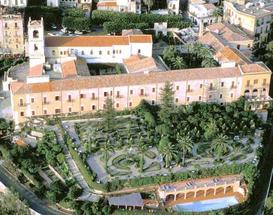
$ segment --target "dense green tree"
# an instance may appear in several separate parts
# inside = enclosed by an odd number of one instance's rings
[[[183,58],[179,56],[175,57],[172,61],[172,69],[183,69],[187,68],[187,66]]]
[[[164,160],[166,169],[167,168],[170,167],[171,161],[177,158],[177,154],[178,152],[174,145],[171,143],[167,137],[162,137],[161,141],[160,139],[159,148],[160,154],[161,154]]]
[[[154,4],[154,0],[143,0],[144,4],[148,7],[148,11],[149,13],[151,8]]]
[[[112,98],[108,97],[107,97],[105,101],[105,107],[103,111],[103,121],[104,127],[106,131],[111,132],[113,130],[115,114],[115,110],[113,106],[113,102]]]
[[[29,215],[30,213],[29,209],[28,208],[24,202],[20,201],[18,195],[16,194],[14,194],[9,191],[5,193],[0,193],[0,214],[7,215],[17,215],[15,214],[22,215]]]
[[[204,135],[205,140],[210,140],[214,138],[218,132],[219,130],[217,126],[215,121],[214,120],[210,120],[210,122],[206,125]]]
[[[269,215],[273,214],[273,192],[271,192],[267,198],[265,204],[265,215]]]
[[[101,146],[101,150],[103,154],[103,158],[105,163],[105,169],[107,170],[108,168],[107,164],[109,157],[109,153],[114,151],[114,148],[109,139]]]
[[[217,157],[218,158],[219,158],[227,153],[229,149],[228,144],[228,137],[226,135],[220,134],[216,136],[215,139],[212,140],[211,147],[212,151],[214,152]]]
[[[173,86],[170,82],[166,82],[163,89],[161,89],[160,96],[161,105],[160,106],[159,117],[162,123],[163,123],[170,127],[171,125],[171,114],[173,113],[174,107],[174,95]]]
[[[191,153],[192,152],[193,144],[194,144],[192,140],[189,136],[183,136],[179,134],[177,134],[177,139],[178,147],[182,154],[182,165],[185,166],[185,157],[187,153]]]
[[[138,137],[138,146],[137,144],[139,154],[140,156],[140,168],[141,172],[143,171],[144,163],[145,162],[144,158],[146,151],[147,153],[148,147],[146,143],[143,138],[144,137],[140,137],[139,139]]]

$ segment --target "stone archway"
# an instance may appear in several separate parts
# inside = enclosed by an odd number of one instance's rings
[[[194,196],[194,192],[193,191],[189,191],[191,192],[186,193],[186,199],[191,198],[195,197]]]
[[[196,197],[198,198],[199,197],[203,197],[205,195],[205,191],[203,190],[198,190],[196,193]]]
[[[184,199],[185,198],[185,194],[184,193],[180,193],[176,195],[176,199]]]
[[[211,188],[206,191],[206,196],[213,195],[214,195],[214,188]]]
[[[216,195],[220,194],[224,194],[224,188],[222,187],[220,187],[216,189]]]
[[[174,194],[170,194],[166,196],[166,201],[173,201],[175,199],[175,195]]]

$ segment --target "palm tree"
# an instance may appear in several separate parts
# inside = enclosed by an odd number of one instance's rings
[[[218,158],[223,155],[227,153],[229,148],[228,143],[228,137],[226,135],[220,134],[219,135],[218,134],[214,140],[212,140],[211,150],[216,153],[216,155]]]
[[[174,145],[169,142],[167,138],[165,138],[161,140],[160,143],[159,149],[161,154],[162,155],[165,162],[165,167],[167,167],[167,169],[170,165],[171,161],[177,157],[177,152],[178,154],[177,150]]]
[[[187,67],[185,62],[183,58],[179,56],[178,56],[172,60],[172,68],[175,69],[183,69]]]
[[[219,17],[223,16],[222,15],[222,11],[218,8],[217,8],[213,11],[213,15],[212,13],[213,17],[217,18],[216,19],[216,23],[217,22],[219,21]]]
[[[150,13],[150,9],[154,4],[154,0],[143,0],[144,4],[148,7],[148,13]]]
[[[188,136],[183,136],[179,134],[177,134],[177,136],[178,148],[181,150],[182,154],[182,165],[185,166],[185,157],[187,153],[191,153],[193,146],[194,143],[193,143],[192,139]]]
[[[203,59],[201,65],[203,67],[209,68],[210,67],[215,67],[219,64],[211,57],[207,57]]]
[[[141,137],[138,141],[138,151],[140,155],[140,168],[141,172],[143,171],[144,161],[144,156],[148,148],[146,143],[143,139],[143,137]]]
[[[109,138],[107,141],[107,142],[104,143],[101,149],[103,153],[103,157],[105,162],[105,168],[107,172],[107,164],[109,153],[109,152],[113,152],[114,150],[114,148],[110,142]]]

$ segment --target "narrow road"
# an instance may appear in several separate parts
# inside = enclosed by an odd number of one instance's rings
[[[4,168],[0,165],[0,181],[6,186],[11,189],[13,189],[17,192],[18,192],[20,197],[26,201],[30,208],[43,215],[68,215],[68,213],[63,212],[56,209],[51,208],[47,205],[33,193],[30,191],[23,185],[14,179],[14,177]]]
[[[59,128],[55,126],[53,126],[48,127],[48,128],[56,133],[57,140],[63,149],[68,166],[73,176],[77,181],[83,190],[83,193],[81,197],[78,198],[84,201],[90,201],[95,202],[99,201],[100,197],[99,195],[93,193],[91,189],[89,187],[87,183],[79,170],[70,153],[64,141]]]
[[[273,127],[271,127],[271,130],[270,135],[267,142],[264,147],[264,155],[262,161],[259,165],[258,167],[260,171],[260,174],[258,179],[255,185],[255,189],[253,191],[254,194],[251,200],[253,204],[251,204],[251,206],[248,211],[244,214],[249,214],[253,215],[254,214],[258,215],[262,214],[264,203],[266,196],[271,174],[271,172],[273,165],[272,159],[273,155]]]

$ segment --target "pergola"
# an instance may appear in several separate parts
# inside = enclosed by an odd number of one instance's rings
[[[141,193],[134,193],[130,194],[116,197],[109,197],[108,199],[110,207],[111,206],[124,207],[127,209],[129,207],[135,208],[139,208],[143,209],[144,205],[144,202],[140,194]]]

